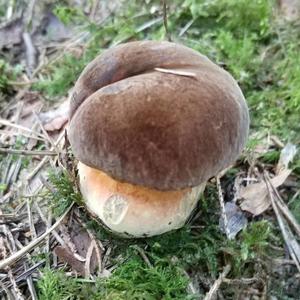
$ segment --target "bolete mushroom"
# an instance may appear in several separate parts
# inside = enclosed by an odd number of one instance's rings
[[[68,135],[75,157],[80,161],[78,165],[81,191],[88,209],[113,231],[125,235],[137,237],[157,235],[182,226],[192,212],[208,179],[235,161],[242,151],[248,135],[249,119],[248,108],[240,88],[230,74],[212,62],[206,57],[187,47],[172,42],[143,41],[123,44],[107,50],[93,60],[84,70],[75,85],[70,106],[70,118]]]

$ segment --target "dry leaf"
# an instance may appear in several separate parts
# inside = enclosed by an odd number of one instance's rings
[[[61,129],[65,124],[68,120],[69,101],[66,99],[65,101],[61,103],[58,107],[47,112],[40,113],[39,116],[44,126],[45,130],[50,131],[56,131]]]
[[[18,18],[9,22],[3,26],[0,26],[0,49],[4,48],[10,48],[17,44],[19,44],[22,42],[22,38],[23,26],[22,18]]]
[[[219,221],[219,225],[221,229],[223,232],[227,232],[228,238],[231,239],[235,238],[235,237],[239,231],[243,229],[247,224],[247,219],[244,215],[244,214],[236,204],[232,202],[226,202],[225,205],[225,211],[227,219],[227,230],[225,231],[223,218],[221,217]]]
[[[254,183],[240,189],[239,199],[240,198],[244,199],[240,206],[242,210],[248,211],[254,215],[258,215],[264,212],[270,206],[271,202],[268,194],[268,190],[267,186],[265,182],[261,182],[259,183]],[[291,172],[291,170],[285,169],[276,176],[270,180],[275,188],[283,184]]]
[[[288,169],[288,166],[295,156],[297,152],[297,150],[296,146],[290,143],[287,143],[281,151],[279,161],[276,167],[276,173],[279,174],[282,169]]]
[[[91,274],[95,273],[98,267],[98,263],[96,253],[96,251],[92,251],[98,246],[94,244],[85,228],[81,226],[75,218],[73,218],[72,223],[66,226],[61,225],[61,234],[65,243],[65,247],[59,246],[55,247],[55,252],[60,259],[64,262],[71,266],[71,268],[79,273],[83,276],[89,277]],[[81,259],[83,256],[84,260]]]
[[[84,277],[85,273],[84,263],[78,260],[74,255],[68,248],[60,246],[56,246],[58,247],[55,247],[54,252],[58,257],[61,260],[71,266],[72,270],[74,270],[78,272],[82,277],[83,275]]]

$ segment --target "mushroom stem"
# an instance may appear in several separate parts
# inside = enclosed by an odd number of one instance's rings
[[[117,181],[106,174],[96,169],[91,168],[80,162],[78,166],[80,181],[80,188],[88,210],[95,216],[101,219],[103,223],[113,231],[124,236],[131,237],[143,237],[156,235],[182,227],[195,207],[200,195],[204,190],[206,183],[203,183],[196,187],[179,190],[169,191],[161,191],[131,184]]]

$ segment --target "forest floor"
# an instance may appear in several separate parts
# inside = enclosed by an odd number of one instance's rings
[[[119,238],[108,232],[86,213],[77,185],[76,163],[65,137],[68,109],[68,96],[82,69],[103,50],[123,42],[147,39],[162,40],[167,38],[161,1],[90,1],[86,0],[46,1],[0,1],[0,299],[47,299],[51,300],[72,299],[238,299],[300,299],[300,157],[298,149],[300,144],[300,11],[298,1],[238,0],[202,0],[168,1],[167,18],[169,36],[172,41],[184,44],[204,54],[231,73],[240,84],[249,105],[251,120],[250,136],[246,148],[238,161],[228,169],[209,181],[196,209],[189,221],[182,229],[160,236],[136,240]],[[222,220],[225,214],[227,220],[225,229]]]

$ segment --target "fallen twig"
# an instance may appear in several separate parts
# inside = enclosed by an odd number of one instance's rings
[[[26,278],[26,280],[28,287],[31,297],[32,300],[37,300],[38,298],[37,299],[37,294],[33,283],[32,274],[29,274]],[[27,268],[27,264],[28,263],[24,262],[24,269],[26,272]],[[17,280],[16,281],[17,283]]]
[[[29,276],[37,269],[42,265],[45,264],[45,260],[42,260],[39,262],[27,269],[21,274],[17,276],[15,280],[17,284],[18,282],[19,284],[19,282],[24,280]],[[6,287],[6,288],[10,288],[12,284],[10,282]]]
[[[37,63],[36,59],[37,57],[37,51],[32,41],[31,35],[27,32],[24,32],[23,35],[23,40],[25,45],[26,51],[27,70],[27,74],[31,77],[35,67]]]
[[[221,284],[224,280],[226,276],[227,276],[231,269],[231,265],[229,264],[225,266],[223,271],[219,276],[218,278],[214,283],[207,294],[206,295],[204,299],[205,300],[209,300],[214,299],[214,297],[218,290]]]
[[[221,208],[222,219],[223,219],[224,224],[224,228],[227,238],[229,238],[230,234],[229,230],[228,229],[228,221],[226,213],[224,201],[221,185],[220,183],[220,179],[219,175],[217,176],[216,177],[216,181],[218,192],[218,196]]]
[[[254,278],[244,278],[234,279],[230,279],[224,278],[223,281],[225,283],[236,285],[249,285],[260,282],[263,282],[261,278],[257,278],[253,277]]]
[[[150,261],[146,255],[144,250],[140,247],[137,245],[134,246],[134,247],[143,259],[149,268],[153,268],[153,266]]]
[[[178,36],[181,37],[185,34],[185,33],[190,27],[194,22],[195,20],[193,19],[189,21],[181,30],[182,31],[180,31]]]
[[[12,291],[14,295],[16,300],[25,300],[25,299],[17,285],[15,280],[11,269],[9,269],[8,272],[8,276],[12,285]]]
[[[30,205],[29,199],[26,199],[27,212],[28,216],[28,222],[30,230],[31,238],[31,239],[35,239],[37,236],[36,230],[34,224],[31,208],[31,203]]]
[[[36,112],[34,111],[33,113],[42,131],[44,135],[47,139],[49,143],[50,143],[52,147],[55,151],[57,153],[59,153],[59,151],[53,140],[51,139],[48,133],[44,127],[40,118]]]
[[[166,36],[168,41],[172,41],[171,40],[170,34],[168,28],[167,11],[167,7],[166,0],[162,0],[163,4],[163,17],[164,25]]]
[[[35,155],[44,156],[42,155],[49,156],[56,156],[57,154],[56,152],[52,151],[45,150],[41,151],[35,150],[24,150],[26,149],[20,150],[16,149],[4,148],[0,148],[0,153],[12,154],[23,155]]]
[[[48,229],[52,226],[48,226],[48,221],[44,215],[37,202],[36,200],[34,203],[36,210],[41,218],[42,220],[45,224],[47,228]],[[54,237],[60,245],[65,246],[65,242],[63,240],[59,235],[55,229],[52,232],[52,233]],[[49,250],[48,248],[47,250]]]

